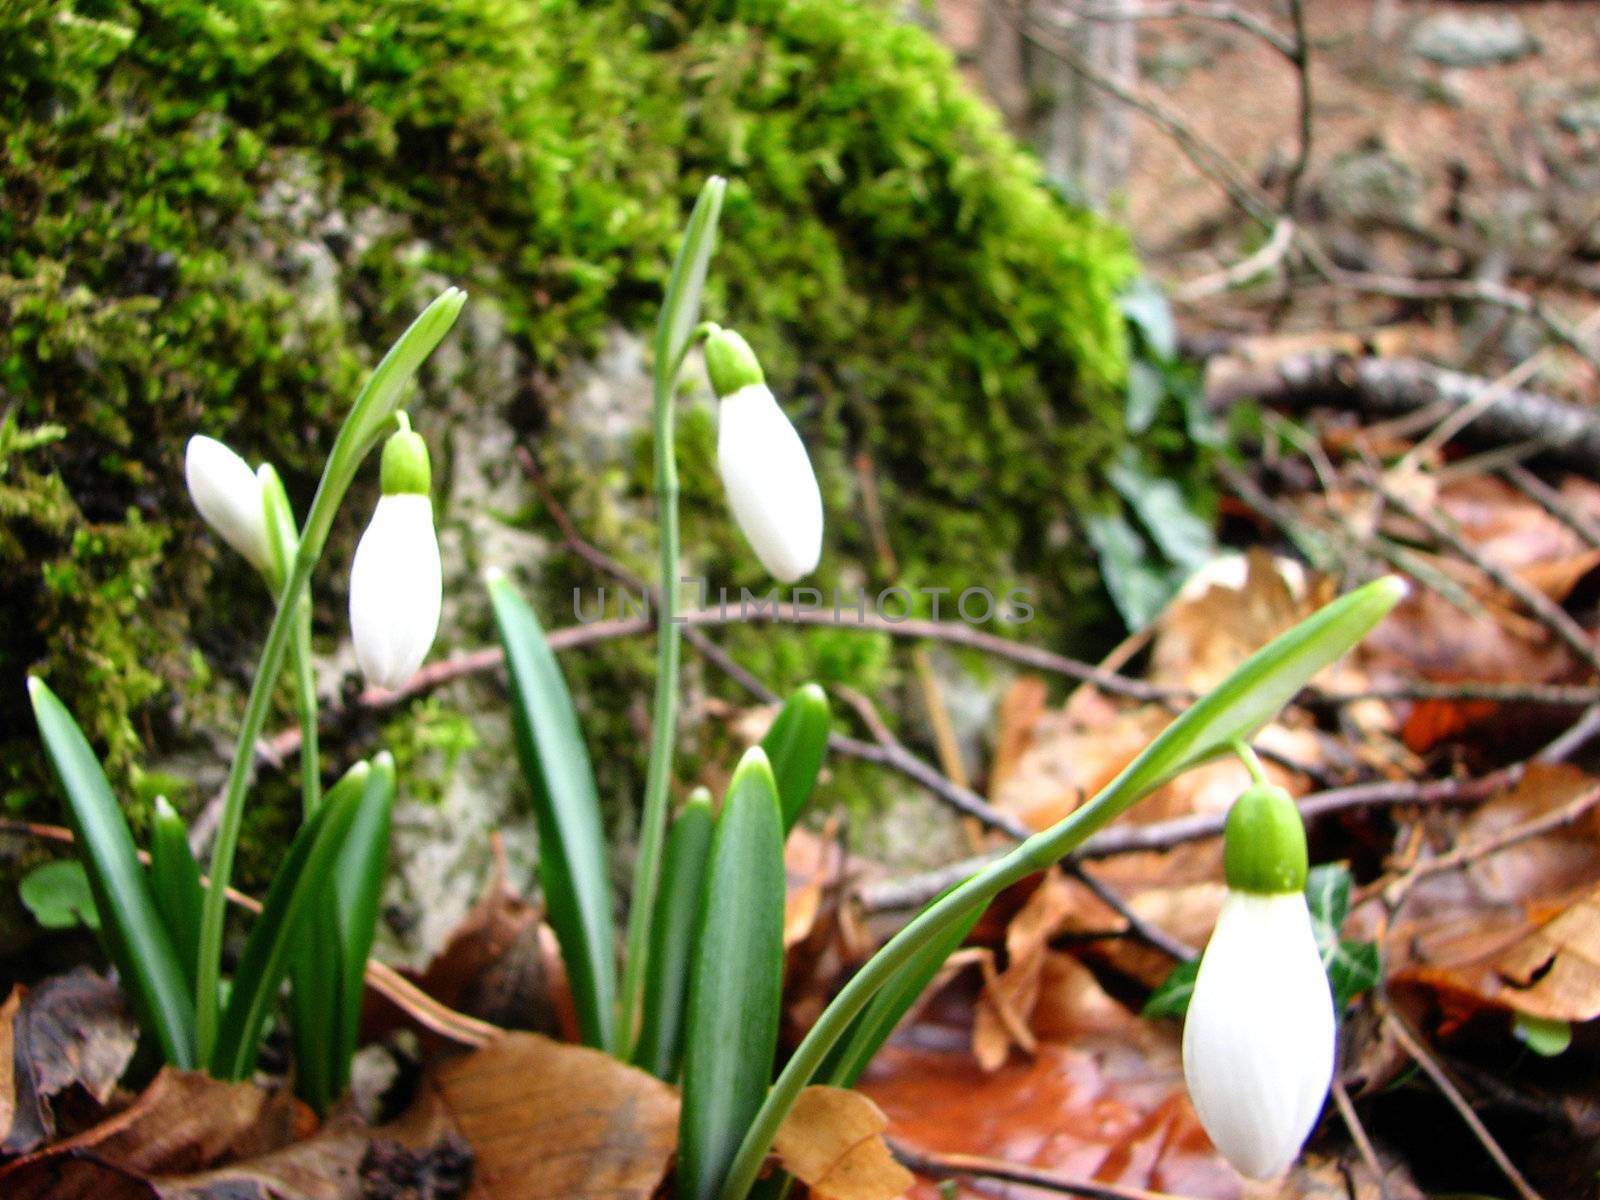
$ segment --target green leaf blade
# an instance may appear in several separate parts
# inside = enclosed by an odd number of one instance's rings
[[[67,810],[100,917],[105,946],[131,992],[131,999],[160,1044],[168,1064],[189,1070],[196,1065],[194,1007],[179,957],[152,896],[124,816],[98,760],[71,714],[42,680],[30,676],[29,687],[34,713],[54,772],[67,802]]]
[[[18,884],[19,897],[42,928],[53,930],[70,929],[80,924],[96,932],[100,931],[100,921],[92,889],[81,861],[75,858],[50,861],[30,870]]]
[[[980,907],[931,940],[878,992],[852,1025],[818,1074],[822,1082],[841,1087],[852,1087],[940,971],[948,959],[963,943],[985,911]]]
[[[806,683],[791,694],[760,744],[768,757],[778,790],[786,832],[792,829],[803,812],[817,778],[826,753],[831,721],[830,705],[823,689],[815,683]]]
[[[768,1090],[776,1047],[782,994],[784,881],[782,816],[775,783],[764,753],[758,746],[748,751],[730,784],[712,841],[691,976],[678,1149],[677,1194],[681,1200],[708,1200],[716,1196],[743,1137]]]
[[[332,789],[315,814],[299,830],[276,873],[234,973],[227,1009],[223,1015],[209,1069],[214,1076],[228,1080],[244,1079],[254,1069],[262,1034],[306,921],[318,919],[317,901],[325,897],[329,875],[355,815],[369,767],[361,762],[344,779],[359,778],[359,786]]]
[[[652,923],[642,1027],[634,1057],[636,1064],[669,1082],[675,1078],[681,1057],[695,928],[702,905],[706,865],[715,824],[708,792],[697,788],[674,822],[665,849],[662,882]]]
[[[394,760],[387,751],[374,757],[357,811],[336,863],[333,883],[340,964],[338,1015],[332,1074],[336,1095],[350,1085],[350,1065],[358,1037],[366,966],[374,941],[388,862],[393,806],[397,790]]]
[[[540,839],[539,872],[551,927],[556,934],[568,972],[583,1038],[591,1046],[612,1051],[616,1043],[614,1007],[616,994],[615,937],[606,848],[593,772],[570,693],[556,659],[532,610],[509,580],[502,578],[491,581],[489,589],[510,683],[514,737],[523,771],[532,791]]]
[[[157,907],[180,958],[189,987],[193,989],[198,969],[199,938],[203,892],[200,868],[190,847],[185,823],[164,797],[157,797],[151,831],[150,878]]]
[[[713,176],[704,185],[690,216],[683,241],[674,262],[657,327],[656,340],[656,376],[658,381],[675,379],[678,365],[687,349],[699,318],[703,291],[726,187],[725,179]]]

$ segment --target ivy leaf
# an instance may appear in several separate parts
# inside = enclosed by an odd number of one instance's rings
[[[1568,1021],[1538,1017],[1518,1011],[1514,1017],[1513,1033],[1535,1053],[1543,1057],[1555,1057],[1566,1051],[1570,1046],[1572,1039],[1572,1025]]]
[[[1085,531],[1097,554],[1107,592],[1130,630],[1143,629],[1164,607],[1175,591],[1179,581],[1155,563],[1151,549],[1133,525],[1119,512],[1088,514],[1084,519]]]
[[[1158,985],[1141,1010],[1141,1015],[1148,1017],[1166,1017],[1181,1018],[1185,1015],[1192,996],[1200,962],[1198,958],[1190,961],[1178,963],[1163,981]]]
[[[41,926],[47,929],[65,929],[81,924],[97,932],[100,927],[98,914],[88,880],[82,864],[76,860],[58,860],[43,864],[28,873],[19,884],[19,896]]]
[[[1340,932],[1349,908],[1351,877],[1344,864],[1324,864],[1312,869],[1308,876],[1306,894],[1314,931],[1322,961],[1333,988],[1337,1011],[1343,1014],[1356,996],[1375,987],[1381,978],[1381,961],[1377,945],[1371,942],[1341,938]]]
[[[1125,319],[1139,331],[1147,348],[1155,357],[1172,360],[1178,353],[1178,335],[1171,307],[1161,287],[1148,276],[1140,276],[1132,281],[1117,299]]]

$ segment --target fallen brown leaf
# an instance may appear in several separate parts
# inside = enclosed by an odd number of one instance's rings
[[[159,1176],[187,1174],[211,1168],[218,1163],[273,1152],[290,1143],[310,1122],[309,1112],[282,1089],[268,1091],[248,1083],[224,1083],[199,1072],[182,1072],[170,1068],[162,1070],[132,1105],[83,1133],[63,1140],[0,1169],[0,1194],[11,1200],[113,1200],[124,1195],[141,1197],[162,1195],[153,1181]]]
[[[1493,966],[1506,985],[1501,998],[1518,1011],[1553,1020],[1586,1021],[1600,1015],[1600,888],[1596,888],[1497,958]]]
[[[973,1053],[984,1070],[995,1070],[1005,1062],[1013,1044],[1030,1053],[1037,1043],[1030,1029],[1039,994],[1041,976],[1050,938],[1056,934],[1074,905],[1073,889],[1058,867],[1050,869],[1006,930],[1007,965],[1002,973],[989,974],[975,1014],[972,1039]]]
[[[554,1041],[537,1034],[510,1033],[478,1051],[442,1064],[424,1082],[447,1122],[469,1145],[476,1160],[474,1200],[579,1200],[649,1200],[665,1178],[675,1147],[679,1102],[674,1088],[595,1049]]]
[[[17,989],[0,1010],[0,1052],[5,1064],[0,1070],[0,1151],[7,1155],[25,1154],[41,1145],[55,1133],[56,1122],[50,1099],[79,1087],[101,1107],[106,1103],[135,1052],[139,1029],[116,986],[84,966],[69,973],[47,979],[32,990]]]
[[[891,1200],[904,1194],[913,1184],[913,1176],[895,1161],[882,1137],[889,1122],[877,1105],[859,1091],[814,1085],[803,1090],[775,1137],[774,1151],[782,1167],[808,1186],[817,1200]]]

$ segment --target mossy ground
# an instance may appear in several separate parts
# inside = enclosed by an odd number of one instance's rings
[[[615,325],[642,331],[652,321],[687,205],[709,173],[731,177],[706,314],[746,333],[815,450],[833,519],[821,587],[879,579],[875,547],[858,514],[854,456],[870,456],[903,583],[1036,587],[1042,632],[1068,629],[1095,583],[1073,516],[1101,487],[1096,469],[1118,445],[1125,342],[1113,295],[1132,267],[1121,233],[1063,204],[960,80],[947,54],[882,3],[833,0],[652,4],[566,0],[415,0],[376,6],[351,0],[14,0],[0,15],[0,409],[13,424],[0,442],[0,780],[11,808],[31,808],[45,791],[20,677],[40,671],[78,714],[121,781],[135,783],[148,750],[217,731],[196,681],[237,684],[250,671],[269,602],[243,567],[220,552],[192,517],[180,483],[183,441],[200,430],[277,464],[303,512],[335,423],[366,369],[431,294],[448,281],[497,306],[513,359],[508,383],[474,401],[499,406],[532,441],[561,415],[559,379]],[[884,650],[845,634],[780,640],[739,634],[740,654],[780,686],[817,672],[869,680],[886,669]],[[702,534],[721,525],[708,419],[684,418],[685,524]],[[612,499],[648,496],[644,469],[598,481],[544,450],[545,468],[582,521]],[[317,623],[329,637],[342,626],[338,574],[364,504],[356,495],[336,535]],[[767,587],[729,535],[691,546],[697,563],[735,586]],[[573,667],[585,688],[637,682],[638,648]],[[474,384],[469,371],[434,366],[423,374],[423,405]],[[557,613],[573,574],[552,561],[538,575]]]

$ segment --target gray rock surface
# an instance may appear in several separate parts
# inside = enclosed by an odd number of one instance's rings
[[[1515,61],[1538,52],[1538,44],[1521,20],[1511,13],[1493,14],[1442,12],[1424,18],[1411,32],[1408,45],[1413,54],[1444,66],[1465,68],[1480,67]]]

